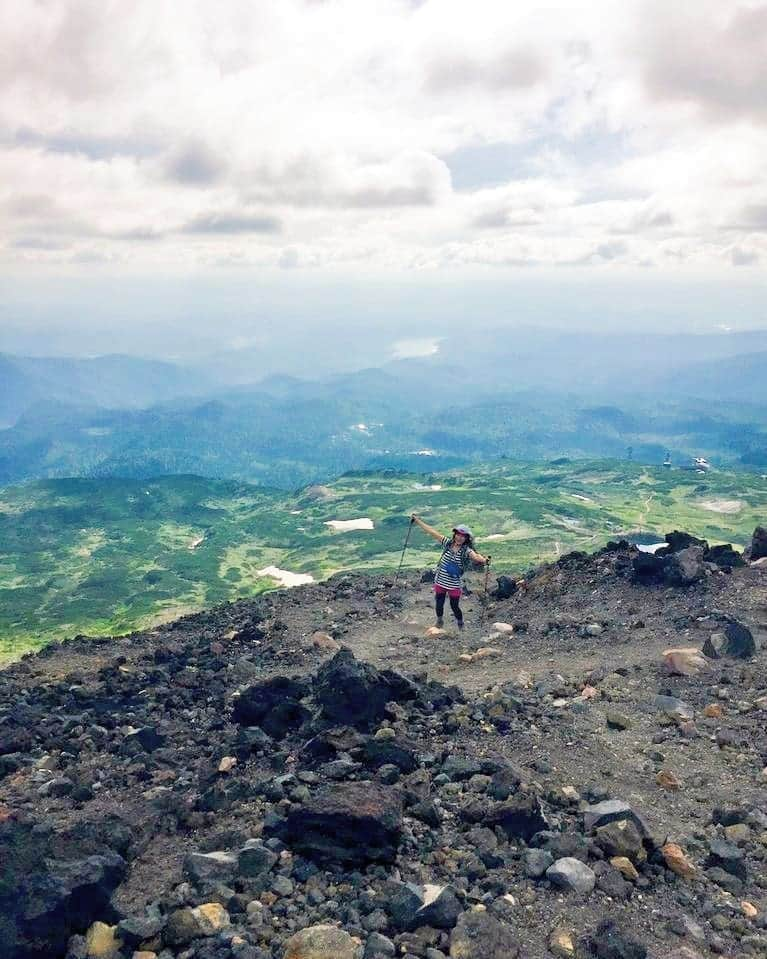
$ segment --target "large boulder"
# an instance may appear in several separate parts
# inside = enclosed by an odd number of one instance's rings
[[[701,580],[705,574],[704,558],[705,550],[703,546],[693,545],[684,549],[671,553],[666,559],[663,577],[669,585],[678,586],[689,586]]]
[[[81,829],[79,834],[55,834],[33,829],[33,824],[10,818],[0,823],[0,953],[4,959],[58,959],[66,954],[68,940],[72,935],[85,932],[96,919],[113,919],[110,901],[113,892],[125,876],[127,865],[122,856],[98,840],[95,834],[89,842]]]
[[[731,544],[724,544],[715,546],[709,549],[705,555],[705,561],[713,563],[723,569],[731,569],[745,565],[745,561],[742,554],[733,548]]]
[[[267,823],[264,832],[266,836],[276,836],[297,852],[312,860],[362,865],[372,861],[391,862],[395,858],[402,832],[402,801],[400,793],[392,788],[369,783],[348,783],[328,787],[300,806],[291,809],[286,818]]]
[[[241,726],[259,726],[275,739],[282,739],[291,729],[300,727],[309,717],[309,710],[299,701],[310,693],[310,685],[306,680],[277,676],[246,688],[235,701],[233,711],[233,720]]]
[[[767,528],[759,526],[754,531],[750,545],[746,551],[747,559],[752,562],[767,557]]]
[[[360,727],[369,727],[382,719],[388,702],[415,698],[416,688],[404,678],[393,672],[381,672],[370,664],[358,661],[349,648],[343,648],[319,669],[315,682],[315,696],[325,716],[334,721]]]
[[[722,655],[734,658],[749,659],[756,655],[756,645],[752,633],[747,627],[735,620],[731,620],[724,629],[725,639],[720,651]]]
[[[708,548],[708,542],[683,531],[675,530],[666,534],[664,538],[668,546],[660,548],[657,552],[658,555],[666,555],[679,552],[687,549],[691,547],[699,547],[705,552]]]

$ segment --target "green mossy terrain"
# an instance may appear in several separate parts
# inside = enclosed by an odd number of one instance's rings
[[[470,524],[477,537],[477,548],[493,557],[493,573],[518,572],[574,549],[596,550],[612,539],[626,536],[645,543],[660,541],[667,530],[687,530],[714,543],[731,542],[743,548],[754,528],[767,518],[767,478],[759,474],[719,472],[705,474],[608,461],[550,463],[507,463],[425,476],[392,471],[346,474],[328,486],[289,494],[241,483],[181,475],[153,480],[48,480],[0,490],[0,659],[14,658],[47,642],[76,634],[120,634],[228,600],[254,595],[277,586],[275,579],[258,573],[268,565],[321,579],[341,570],[391,571],[397,567],[411,511],[446,533],[456,521]],[[434,564],[438,546],[421,532],[414,529],[404,566],[423,569]],[[328,521],[364,518],[372,519],[375,529],[337,532],[325,525]]]

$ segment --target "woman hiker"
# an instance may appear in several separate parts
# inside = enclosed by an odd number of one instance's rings
[[[414,512],[410,518],[426,533],[441,543],[442,551],[436,570],[434,584],[436,615],[436,625],[442,628],[445,600],[446,595],[450,600],[450,605],[459,629],[463,629],[463,615],[459,605],[462,590],[461,578],[470,561],[483,565],[487,562],[486,558],[473,549],[472,533],[468,527],[461,524],[452,529],[452,539],[445,536],[421,520]]]

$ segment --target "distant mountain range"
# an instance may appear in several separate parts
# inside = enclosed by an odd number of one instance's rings
[[[537,458],[627,455],[630,446],[636,459],[660,463],[668,449],[677,463],[701,454],[722,465],[767,467],[767,331],[725,335],[614,336],[533,330],[445,337],[437,354],[310,381],[276,373],[249,384],[230,385],[217,369],[195,368],[123,356],[88,359],[34,359],[0,355],[0,433],[0,483],[66,475],[143,477],[181,472],[242,479],[288,489],[357,468],[441,469],[492,457]],[[251,367],[263,373],[254,357]]]
[[[10,425],[31,408],[39,404],[62,404],[115,409],[139,409],[182,396],[198,396],[214,389],[217,385],[203,374],[169,363],[119,355],[110,355],[87,359],[22,357],[0,354],[0,425]]]

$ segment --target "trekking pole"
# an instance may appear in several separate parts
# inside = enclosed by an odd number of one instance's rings
[[[409,524],[408,530],[403,547],[399,567],[395,576],[394,585],[396,587],[403,563],[406,549],[409,541],[409,539],[415,520],[411,517]]]
[[[488,586],[490,569],[491,557],[488,555],[485,566],[483,601],[482,621],[483,627],[486,619],[488,600]]]

